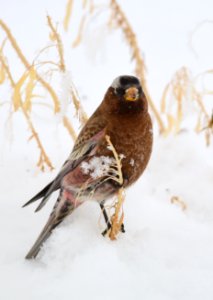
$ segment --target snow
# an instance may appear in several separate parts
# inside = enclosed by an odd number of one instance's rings
[[[0,178],[1,182],[0,223],[1,249],[0,254],[0,299],[8,300],[21,299],[53,299],[104,299],[188,300],[213,299],[213,212],[212,189],[213,171],[212,146],[206,147],[203,135],[198,135],[192,130],[193,124],[178,135],[163,137],[158,135],[155,123],[153,152],[149,165],[141,179],[127,191],[124,207],[126,233],[119,236],[117,241],[111,241],[100,234],[104,228],[103,219],[99,222],[101,212],[97,204],[89,201],[82,205],[55,230],[50,239],[46,242],[37,259],[33,261],[27,261],[23,258],[34,242],[45,223],[57,197],[57,192],[52,196],[47,205],[41,212],[34,214],[35,205],[22,210],[21,206],[54,177],[69,154],[73,143],[63,127],[51,113],[35,107],[33,118],[45,147],[55,167],[55,171],[43,173],[36,169],[38,150],[34,142],[27,140],[30,134],[21,113],[17,112],[8,120],[10,108],[8,104],[0,107]],[[208,69],[212,66],[212,53],[213,45],[210,35],[205,36],[205,28],[200,29],[199,34],[194,36],[193,43],[199,56],[195,57],[188,46],[187,39],[189,34],[199,22],[212,18],[212,1],[142,1],[120,1],[135,30],[144,53],[149,72],[147,78],[150,91],[158,106],[162,90],[173,74],[179,67],[185,64],[195,73]],[[82,104],[90,115],[100,102],[106,89],[116,76],[132,72],[132,65],[126,58],[130,55],[120,34],[116,34],[101,43],[104,48],[97,60],[87,55],[87,47],[93,42],[86,38],[87,44],[75,49],[70,48],[72,39],[66,34],[62,35],[66,45],[66,62],[82,99]],[[15,1],[0,2],[0,15],[10,27],[29,59],[33,59],[35,52],[45,44],[48,34],[45,30],[45,15],[47,11],[56,20],[62,21],[66,1]],[[63,112],[67,111],[67,91],[59,88],[64,106]],[[0,101],[4,100],[9,102],[9,88],[3,93],[0,85]],[[170,199],[175,195],[187,206],[185,211],[177,202],[172,204]],[[66,75],[59,79],[59,86],[69,88]],[[20,73],[19,64],[15,56],[12,60]],[[95,20],[92,28],[88,28],[88,37],[95,26]],[[112,56],[112,43],[116,45]]]
[[[14,158],[8,163],[2,163],[1,168],[5,178],[11,179],[6,181],[2,193],[5,197],[5,201],[1,201],[1,217],[0,222],[2,243],[1,244],[1,294],[4,299],[36,299],[57,298],[68,299],[73,296],[78,299],[131,299],[193,299],[211,299],[213,290],[212,279],[213,262],[212,258],[213,244],[212,220],[213,212],[213,204],[210,195],[213,175],[212,171],[211,150],[206,148],[198,138],[192,134],[184,134],[177,137],[172,137],[167,139],[157,138],[155,142],[153,155],[149,167],[141,180],[127,191],[126,200],[124,208],[126,233],[120,235],[118,241],[112,242],[100,235],[104,227],[99,228],[100,209],[96,203],[87,202],[75,211],[53,234],[44,247],[36,261],[25,261],[24,256],[31,246],[44,223],[54,201],[41,213],[34,215],[32,208],[22,209],[20,207],[26,199],[24,195],[33,195],[32,188],[36,190],[49,181],[46,177],[52,178],[52,174],[44,174],[34,175],[32,170],[28,171],[23,166],[24,159],[18,161]],[[184,213],[179,206],[170,203],[171,196],[176,194],[180,196],[188,207]],[[180,149],[184,145],[184,152]],[[11,182],[13,186],[11,191]]]
[[[89,162],[82,162],[81,165],[81,169],[82,169],[84,174],[90,174],[90,176],[94,179],[100,178],[109,175],[109,177],[111,172],[116,173],[114,169],[112,167],[116,165],[116,160],[108,156],[102,156],[98,157],[94,156]]]

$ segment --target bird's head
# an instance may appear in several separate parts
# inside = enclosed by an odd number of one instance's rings
[[[140,82],[138,78],[133,76],[125,75],[115,78],[111,85],[112,88],[114,93],[117,97],[121,98],[121,100],[129,101],[134,102],[132,101],[137,101],[140,97],[142,93],[142,90]]]
[[[139,79],[137,77],[128,75],[121,75],[123,76],[116,77],[113,81],[106,94],[105,99],[107,103],[111,109],[110,110],[112,111],[124,113],[138,112],[142,110],[146,110],[147,109],[147,105],[145,96],[142,89]]]

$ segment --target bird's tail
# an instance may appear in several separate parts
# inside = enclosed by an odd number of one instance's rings
[[[51,215],[47,223],[43,229],[39,236],[32,247],[28,253],[25,258],[27,259],[31,259],[36,257],[40,250],[44,242],[48,239],[51,234],[53,229],[61,223],[62,219],[61,220],[57,220],[57,223],[54,215]]]
[[[51,182],[46,186],[38,193],[32,198],[21,207],[25,207],[34,202],[46,196],[47,193],[51,187],[53,183],[53,181]]]
[[[28,259],[35,258],[39,252],[43,244],[49,237],[54,229],[62,222],[65,217],[71,213],[72,213],[76,206],[72,203],[64,198],[61,192],[53,209],[53,211],[50,216],[45,226],[37,239],[31,249],[28,253],[25,258]]]

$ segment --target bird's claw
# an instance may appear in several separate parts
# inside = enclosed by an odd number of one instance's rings
[[[109,223],[108,222],[107,227],[102,233],[103,236],[106,236],[111,229],[112,225],[111,227],[111,223]],[[121,225],[120,231],[123,233],[127,232],[125,230],[125,228],[123,222]]]
[[[125,230],[125,228],[123,222],[121,225],[120,231],[123,233],[127,232]]]

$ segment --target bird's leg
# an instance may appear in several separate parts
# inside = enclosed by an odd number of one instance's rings
[[[109,220],[109,218],[105,209],[104,204],[100,203],[100,206],[105,220],[107,227],[102,233],[103,236],[105,236],[110,229],[111,228],[111,224]]]
[[[108,215],[105,209],[104,204],[100,203],[100,206],[105,220],[107,227],[102,233],[103,236],[105,236],[111,228],[111,223],[110,223]],[[120,231],[123,233],[125,233],[125,230],[123,222],[121,225]]]

